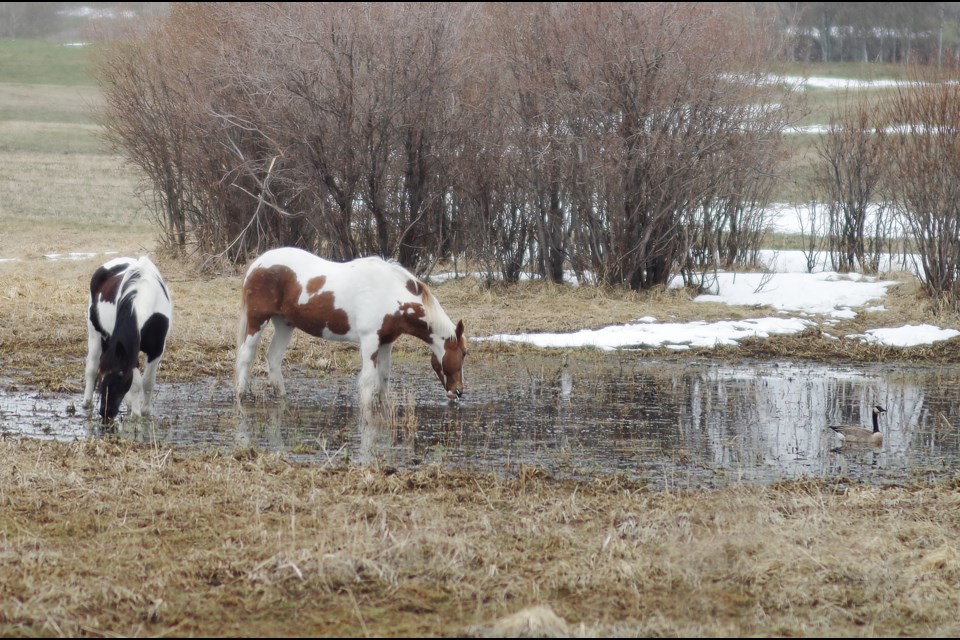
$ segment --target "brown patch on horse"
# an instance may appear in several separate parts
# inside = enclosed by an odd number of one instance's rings
[[[432,332],[427,322],[423,320],[426,312],[422,304],[416,303],[405,303],[394,313],[385,315],[381,327],[378,333],[381,345],[391,343],[404,334],[415,336],[428,343],[432,342]]]
[[[462,370],[464,359],[467,354],[466,343],[464,337],[464,326],[462,320],[456,326],[455,336],[444,340],[444,353],[442,361],[438,360],[436,356],[432,356],[432,365],[440,381],[444,386],[449,395],[452,391],[458,397],[462,396],[463,386],[463,379]]]
[[[125,269],[119,272],[111,273],[104,270],[103,274],[98,273],[94,275],[95,280],[99,274],[102,276],[93,283],[92,290],[96,293],[93,297],[93,302],[102,301],[116,303],[118,293]]]
[[[250,273],[243,287],[243,295],[247,311],[247,334],[252,335],[258,332],[265,322],[274,316],[283,316],[292,326],[320,338],[325,328],[340,336],[350,331],[349,319],[345,311],[336,307],[333,292],[319,293],[325,283],[325,276],[313,277],[307,285],[308,300],[306,304],[299,304],[302,289],[293,270],[281,265],[275,265],[268,268],[259,268]]]
[[[322,290],[325,284],[326,280],[326,276],[316,276],[308,281],[306,290],[309,295],[313,295]]]
[[[408,279],[406,283],[406,287],[408,291],[412,294],[416,296],[420,296],[423,290],[424,286],[421,281],[412,279]]]

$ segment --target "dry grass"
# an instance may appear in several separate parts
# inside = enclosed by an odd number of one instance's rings
[[[579,484],[553,481],[531,468],[510,479],[430,468],[392,473],[392,469],[297,466],[272,455],[194,456],[104,439],[69,444],[11,440],[0,441],[0,594],[0,635],[226,636],[231,635],[554,635],[559,636],[956,635],[958,495],[953,485],[879,489],[850,484],[792,483],[776,487],[654,493],[613,476]],[[85,342],[86,284],[99,259],[55,262],[36,257],[69,240],[24,226],[8,246],[25,248],[27,260],[2,264],[0,358],[5,378],[20,386],[79,393]],[[472,334],[596,327],[648,315],[673,321],[763,315],[767,310],[695,304],[684,291],[647,294],[536,284],[490,289],[468,279],[434,287],[451,316],[465,318]],[[176,303],[174,331],[160,381],[231,377],[239,273],[198,276],[195,267],[155,251]],[[746,342],[737,348],[691,352],[694,357],[853,361],[956,358],[958,343],[906,350],[866,346],[811,330],[801,335]],[[356,348],[298,336],[286,359],[308,370],[357,367]],[[913,282],[896,287],[881,318],[893,324],[922,320],[921,296]],[[470,357],[491,359],[534,348],[473,342]],[[875,316],[824,329],[838,336],[877,325]],[[397,429],[415,429],[415,411],[400,397]],[[422,357],[423,346],[407,338],[397,357]],[[110,236],[118,246],[143,237],[136,229]]]
[[[46,253],[109,247],[124,253],[139,254],[150,241],[148,234],[136,228],[103,235],[90,232],[49,233],[49,227],[25,226],[0,239],[0,252],[18,249],[27,260],[0,263],[0,297],[4,319],[0,326],[0,363],[7,378],[17,385],[54,391],[79,392],[86,347],[86,300],[89,277],[105,256],[80,260],[51,260],[41,257]],[[472,279],[439,283],[432,288],[452,318],[465,320],[469,338],[504,333],[575,330],[628,322],[649,314],[664,322],[750,318],[769,315],[772,310],[693,302],[691,293],[680,290],[639,293],[613,289],[574,288],[542,283],[526,283],[512,287],[486,287]],[[226,379],[232,378],[241,275],[238,270],[199,276],[194,264],[154,250],[153,257],[164,274],[174,300],[175,311],[173,328],[161,369],[161,380],[192,381],[211,377]],[[690,350],[689,357],[730,359],[748,358],[830,362],[879,362],[886,361],[955,362],[960,354],[960,338],[910,349],[865,344],[845,337],[871,328],[930,322],[929,311],[917,282],[904,278],[885,301],[887,312],[862,314],[855,319],[790,336],[744,341],[737,347]],[[297,332],[284,361],[309,371],[360,367],[355,346],[321,341]],[[470,343],[470,359],[540,350],[534,347],[475,341]],[[397,357],[423,359],[427,347],[410,337],[398,342]],[[253,374],[263,376],[262,352]],[[955,317],[940,317],[946,325],[957,324]],[[664,349],[656,354],[685,357]]]
[[[428,468],[396,473],[375,468],[324,468],[292,464],[272,454],[188,455],[110,440],[65,443],[5,440],[0,442],[0,635],[247,636],[407,636],[510,635],[615,636],[953,636],[960,632],[956,612],[960,603],[960,498],[954,486],[875,488],[840,483],[798,482],[765,488],[737,487],[708,491],[654,493],[614,477],[578,484],[553,481],[530,469],[511,479]]]
[[[104,257],[75,260],[48,260],[41,256],[54,248],[64,252],[71,237],[83,245],[84,234],[58,235],[49,242],[35,228],[21,232],[10,244],[23,247],[30,260],[0,263],[0,301],[5,319],[0,325],[0,362],[6,378],[19,385],[53,391],[79,392],[86,347],[86,300],[89,277]],[[532,282],[509,288],[488,288],[471,279],[437,284],[433,289],[452,318],[465,320],[469,337],[518,332],[567,331],[632,321],[650,314],[663,321],[738,319],[768,315],[771,310],[692,302],[692,295],[684,291],[664,291],[645,294],[615,290],[564,287]],[[192,381],[211,377],[232,378],[241,275],[234,272],[200,276],[192,265],[159,251],[152,254],[167,279],[175,304],[174,325],[161,369],[161,380]],[[745,341],[738,347],[690,350],[689,356],[728,359],[747,357],[836,362],[876,362],[887,361],[950,362],[960,356],[960,340],[955,339],[927,347],[905,349],[866,344],[844,337],[870,328],[927,322],[922,294],[915,282],[906,281],[894,288],[886,304],[890,310],[791,336]],[[355,346],[321,341],[297,332],[284,361],[309,371],[360,367]],[[540,351],[535,347],[475,341],[470,344],[471,360],[509,352]],[[397,357],[423,358],[427,347],[410,337],[398,342]],[[109,241],[109,246],[122,247],[126,241],[146,239],[139,233],[132,232]],[[263,375],[263,354],[257,359],[255,375]]]
[[[615,476],[577,483],[552,480],[539,469],[524,468],[512,479],[429,467],[401,473],[386,467],[303,466],[247,449],[232,455],[191,455],[109,439],[68,443],[0,439],[0,635],[355,636],[369,635],[710,636],[945,636],[959,633],[958,482],[874,489],[847,480],[657,493]],[[14,224],[0,245],[25,259],[0,264],[0,366],[9,385],[79,392],[84,350],[87,278],[101,259],[50,261],[40,255],[106,239]],[[664,321],[764,315],[767,310],[693,303],[685,292],[634,293],[536,284],[490,289],[468,280],[433,287],[451,316],[465,319],[472,335],[599,326],[652,314]],[[175,325],[160,381],[231,377],[240,274],[230,271],[201,277],[193,265],[153,251],[175,297]],[[692,352],[695,357],[875,361],[879,359],[956,359],[959,341],[910,350],[870,347],[812,330],[797,336],[747,342],[738,348]],[[907,280],[894,290],[884,314],[824,329],[838,335],[877,325],[924,319],[917,286]],[[298,336],[286,358],[308,370],[357,367],[356,349]],[[470,357],[490,359],[534,348],[473,342]],[[105,236],[115,247],[150,242],[136,225]],[[416,418],[409,402],[398,398],[398,430],[410,429]],[[397,356],[422,358],[424,346],[405,338]]]
[[[104,103],[102,95],[98,87],[91,85],[78,85],[68,86],[53,84],[29,84],[0,82],[0,120],[18,120],[26,122],[53,122],[87,124],[92,124],[94,111],[102,107]]]
[[[137,180],[135,174],[114,156],[95,154],[72,154],[12,152],[0,154],[0,218],[4,227],[0,237],[0,257],[29,256],[29,247],[34,244],[54,250],[103,250],[103,243],[121,240],[126,244],[130,234],[139,234],[139,242],[149,242],[148,247],[153,247],[155,234],[142,204],[135,195]],[[105,232],[119,234],[118,238],[100,238]],[[94,239],[98,240],[98,248],[85,249]],[[138,247],[127,244],[129,252]]]
[[[960,577],[958,483],[875,489],[844,480],[683,492],[654,492],[615,476],[577,483],[554,481],[535,468],[508,479],[431,467],[396,473],[390,468],[302,466],[253,451],[193,455],[107,438],[68,443],[0,438],[0,636],[524,636],[956,636]],[[0,257],[19,260],[0,263],[0,374],[4,385],[79,393],[86,345],[85,308],[89,277],[107,250],[129,255],[152,252],[174,295],[175,319],[159,382],[231,377],[240,274],[231,270],[202,276],[193,265],[158,252],[148,213],[135,196],[136,178],[111,156],[93,151],[84,101],[63,100],[63,89],[6,85],[0,93],[0,168]],[[466,280],[433,287],[451,317],[465,319],[469,335],[592,328],[652,315],[663,321],[757,317],[769,310],[695,304],[683,290],[642,294],[530,283],[505,289]],[[958,360],[960,340],[910,350],[870,347],[812,330],[800,335],[747,343],[735,348],[691,352],[692,357],[813,359],[833,361]],[[822,329],[833,336],[931,319],[914,282],[903,282],[886,301],[887,312]],[[359,366],[355,348],[296,336],[285,360],[308,371]],[[505,353],[543,353],[533,347],[472,342],[470,358],[497,361]],[[399,430],[415,428],[416,415],[408,399],[398,398]],[[423,359],[424,345],[404,338],[396,356]],[[44,254],[96,251],[96,259],[50,261]],[[73,139],[81,142],[70,155],[52,151]]]

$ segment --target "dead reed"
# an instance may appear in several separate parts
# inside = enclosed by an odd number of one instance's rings
[[[960,603],[960,498],[955,485],[876,488],[849,482],[796,481],[765,488],[738,486],[708,491],[654,492],[615,476],[577,483],[552,480],[533,468],[505,478],[426,467],[413,471],[347,466],[303,466],[251,451],[195,455],[108,439],[70,443],[0,439],[0,635],[247,636],[422,636],[489,635],[610,637],[666,635],[699,636],[952,636],[960,632],[956,611]]]

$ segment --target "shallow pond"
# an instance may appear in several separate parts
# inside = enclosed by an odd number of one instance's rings
[[[189,384],[164,383],[161,370],[154,418],[124,420],[117,432],[123,437],[193,449],[213,447],[224,451],[248,447],[281,452],[291,459],[321,464],[372,463],[404,469],[431,462],[472,470],[514,473],[523,465],[542,469],[554,476],[588,478],[598,474],[621,473],[662,489],[718,486],[735,482],[764,483],[803,477],[852,478],[879,485],[951,477],[960,460],[960,368],[887,366],[845,367],[783,363],[741,363],[653,361],[640,353],[565,358],[504,356],[491,363],[470,363],[463,403],[448,404],[427,362],[394,362],[393,408],[385,422],[362,419],[356,405],[355,373],[305,374],[286,368],[287,401],[261,397],[237,409],[228,381],[212,380]],[[80,408],[80,395],[9,391],[0,392],[0,433],[69,440],[102,435]],[[855,424],[870,428],[870,407],[877,402],[889,410],[880,420],[885,439],[882,447],[840,448],[829,424]]]

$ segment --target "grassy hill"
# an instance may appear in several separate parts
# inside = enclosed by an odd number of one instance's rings
[[[6,39],[0,41],[0,83],[38,84],[72,86],[94,86],[95,82],[90,73],[90,51],[95,45],[78,46],[74,44],[64,44],[51,42],[28,40]]]

